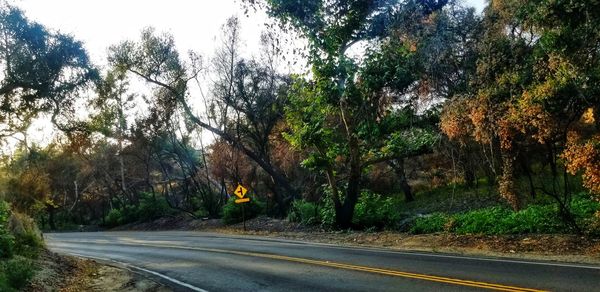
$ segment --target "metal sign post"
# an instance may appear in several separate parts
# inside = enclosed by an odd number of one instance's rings
[[[240,199],[236,199],[234,203],[241,204],[242,212],[243,226],[243,230],[246,231],[245,216],[245,210],[244,203],[250,202],[250,198],[246,197],[244,197],[247,192],[247,189],[245,188],[240,184],[239,184],[234,192],[236,196]]]

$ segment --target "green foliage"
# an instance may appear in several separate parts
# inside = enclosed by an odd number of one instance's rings
[[[0,200],[0,259],[4,258],[8,258],[13,255],[14,245],[14,236],[9,233],[7,223],[8,225],[8,221],[10,214],[10,205],[4,201]]]
[[[153,196],[150,194],[143,193],[141,198],[140,203],[136,210],[137,220],[144,221],[148,221],[156,219],[170,214],[172,211],[166,200],[166,198],[162,196]]]
[[[435,213],[430,216],[416,219],[411,229],[411,233],[428,233],[446,231],[462,234],[526,234],[541,233],[548,234],[573,232],[563,222],[557,206],[553,204],[545,205],[531,205],[526,208],[516,212],[505,207],[495,206],[452,215],[448,215],[441,213]],[[600,203],[587,196],[579,195],[574,198],[571,203],[571,211],[580,227],[589,233],[593,233],[595,214],[600,208]]]
[[[244,216],[246,220],[257,217],[259,215],[264,213],[265,207],[263,203],[258,201],[254,198],[250,198],[250,202],[241,204],[235,203],[235,197],[232,197],[223,208],[223,222],[226,224],[233,224],[238,223],[243,221],[242,212],[242,204],[244,204],[243,208]]]
[[[3,286],[17,290],[24,288],[25,286],[34,275],[35,273],[35,267],[33,261],[24,257],[17,256],[2,263],[0,267],[0,288],[3,288]]]
[[[398,208],[401,203],[400,199],[395,197],[384,197],[378,194],[375,194],[369,191],[363,191],[356,205],[353,220],[353,224],[361,228],[395,228],[400,218],[400,213],[398,212]]]
[[[126,205],[120,208],[115,208],[109,211],[105,218],[105,225],[108,227],[113,227],[138,221],[142,221],[144,222],[154,220],[158,218],[172,214],[174,211],[172,210],[163,196],[153,196],[147,193],[141,193],[138,206]]]
[[[434,213],[428,216],[417,218],[414,223],[410,230],[410,233],[417,234],[422,234],[440,232],[444,231],[447,222],[449,218],[448,215],[441,213]]]
[[[21,233],[15,235],[15,248],[14,250],[16,254],[29,258],[37,258],[40,251],[44,245],[43,240],[38,233],[34,230],[26,230],[25,232]]]
[[[0,234],[0,259],[7,258],[11,258],[14,253],[14,244],[15,246],[14,238],[15,237],[10,234],[6,233],[4,234]]]
[[[336,215],[333,201],[330,196],[331,196],[331,193],[329,188],[326,189],[328,190],[323,198],[324,203],[322,207],[319,211],[320,220],[323,227],[333,227],[335,223],[335,217]]]
[[[511,211],[502,207],[491,207],[472,211],[456,215],[452,217],[454,221],[452,225],[451,230],[457,233],[463,234],[470,233],[497,233],[497,231],[505,228],[501,227],[502,224],[506,224],[505,220],[511,216]]]
[[[288,220],[294,222],[299,222],[303,224],[310,225],[318,224],[320,221],[320,215],[318,206],[316,203],[303,200],[297,200],[292,203],[290,211],[288,215]]]
[[[115,209],[110,210],[108,214],[106,216],[104,221],[106,226],[111,227],[117,226],[122,224],[122,214],[120,210],[120,209],[115,208]]]

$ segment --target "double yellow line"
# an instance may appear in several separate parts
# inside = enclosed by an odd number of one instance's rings
[[[376,268],[325,261],[285,256],[272,254],[218,249],[209,248],[189,247],[174,245],[160,245],[140,243],[133,244],[129,243],[118,243],[118,244],[164,248],[169,248],[219,253],[263,258],[314,265],[357,271],[400,277],[424,280],[449,284],[473,287],[499,291],[513,291],[542,292],[542,290],[503,285],[490,283],[458,279],[406,272]],[[75,242],[81,243],[80,240]]]

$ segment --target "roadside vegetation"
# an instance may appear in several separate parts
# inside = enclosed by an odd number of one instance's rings
[[[6,148],[0,160],[0,198],[10,204],[0,203],[0,290],[20,289],[34,269],[31,263],[42,244],[34,225],[44,230],[92,230],[179,216],[203,220],[220,219],[228,225],[242,221],[242,204],[235,204],[233,192],[239,183],[249,189],[250,202],[244,205],[244,218],[267,216],[331,230],[397,231],[415,234],[432,233],[498,235],[521,234],[571,234],[600,237],[600,29],[599,1],[492,0],[481,14],[457,1],[313,1],[263,0],[241,1],[250,17],[254,9],[266,11],[270,18],[260,39],[261,51],[251,55],[244,50],[244,29],[236,16],[224,21],[213,55],[181,54],[172,35],[147,27],[138,38],[111,45],[103,69],[90,62],[82,42],[26,18],[19,8],[0,2],[0,30],[0,140]],[[46,145],[32,144],[29,130],[36,120],[49,120],[57,132]],[[302,48],[292,46],[297,38],[307,45]]]
[[[28,282],[34,275],[38,267],[36,266],[35,261],[38,257],[43,247],[43,241],[40,233],[32,219],[22,214],[14,213],[10,211],[10,205],[5,202],[0,200],[0,290],[9,292],[12,291],[19,291],[26,286]]]

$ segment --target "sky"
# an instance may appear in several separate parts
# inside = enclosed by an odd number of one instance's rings
[[[247,49],[251,51],[258,51],[258,40],[266,18],[265,14],[260,12],[245,18],[240,0],[168,0],[53,0],[14,0],[17,6],[21,7],[28,17],[52,29],[75,36],[79,40],[83,41],[94,63],[99,64],[106,64],[105,58],[108,46],[118,43],[123,40],[138,39],[142,29],[151,26],[156,28],[160,32],[167,32],[172,33],[182,53],[192,49],[206,55],[211,55],[214,51],[215,38],[219,35],[220,28],[227,18],[233,15],[239,16],[242,20],[243,37],[246,41]],[[467,0],[465,4],[476,7],[480,12],[484,5],[484,0]]]
[[[125,40],[139,40],[141,29],[152,26],[159,32],[167,32],[173,35],[181,54],[186,54],[190,49],[208,58],[214,53],[221,27],[230,16],[240,17],[245,51],[248,56],[258,54],[260,33],[265,29],[264,24],[267,18],[264,12],[251,12],[247,18],[239,0],[118,0],[12,0],[11,2],[25,11],[27,17],[53,30],[68,34],[83,42],[94,64],[105,67],[108,47]],[[49,122],[43,119],[36,122],[30,129],[38,144],[49,143],[53,134],[47,128]],[[480,13],[483,8],[486,0],[466,0],[464,4],[475,7]]]

